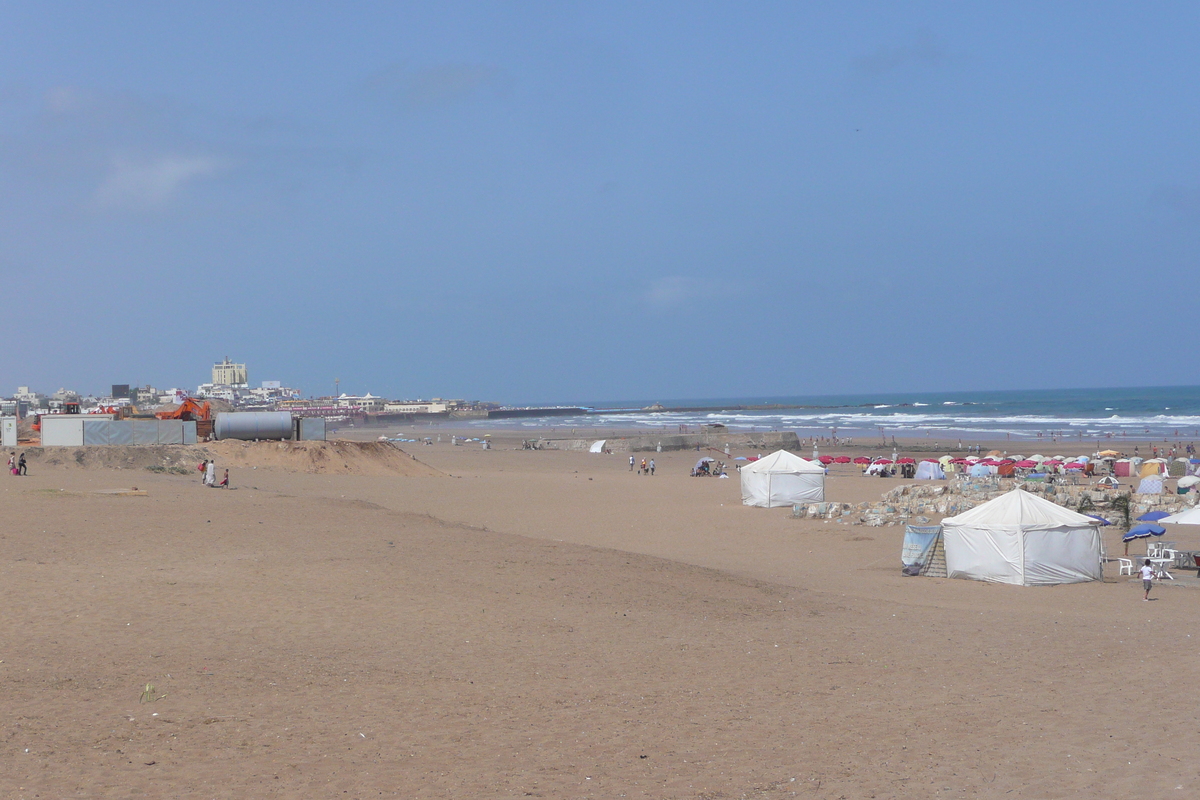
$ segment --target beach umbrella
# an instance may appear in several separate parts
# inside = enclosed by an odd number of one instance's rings
[[[879,464],[888,465],[894,463],[890,459],[880,458],[871,463],[875,464]]]
[[[1160,522],[1167,524],[1195,524],[1200,525],[1200,506],[1198,506],[1163,518]]]
[[[951,463],[956,464],[968,464],[973,462],[966,459],[958,458],[960,459],[952,459]]]
[[[819,456],[817,460],[822,464],[827,465],[833,463],[834,459],[832,456],[825,455],[823,456]]]
[[[1121,455],[1119,452],[1111,450],[1104,450],[1097,454],[1098,456],[1105,457],[1118,457]]]
[[[1086,467],[1084,464],[1077,462],[1066,463],[1065,468],[1068,470],[1082,470]]]
[[[922,463],[936,463],[940,464],[941,463],[939,459],[927,458],[922,460]]]
[[[748,459],[745,457],[737,457],[732,460],[741,461],[745,461]]]
[[[1136,518],[1138,521],[1149,522],[1156,522],[1164,518],[1171,516],[1169,512],[1161,511],[1150,511]]]
[[[1026,458],[1020,454],[1012,454],[1014,455],[1007,456],[1007,460],[1018,461],[1024,460]]]
[[[1123,536],[1122,541],[1127,543],[1136,539],[1147,538],[1154,536],[1162,536],[1166,531],[1162,526],[1153,524],[1146,524],[1137,526],[1129,531]]]
[[[895,462],[901,464],[912,464],[916,463],[915,459],[908,457],[901,457]]]
[[[835,463],[843,464],[851,462],[851,458],[847,456],[839,456],[833,459]]]
[[[1036,467],[1038,462],[1031,460],[1025,459],[1027,460],[1018,461],[1016,464],[1017,467],[1025,468],[1029,468]]]
[[[1087,514],[1087,516],[1095,520],[1102,526],[1107,526],[1113,524],[1104,518],[1097,515],[1091,514]]]
[[[853,458],[853,463],[860,465],[866,465],[871,463],[871,459],[867,457],[861,456]]]

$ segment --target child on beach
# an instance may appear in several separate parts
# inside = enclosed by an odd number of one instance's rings
[[[1143,600],[1148,601],[1154,575],[1154,570],[1149,559],[1146,559],[1143,566],[1140,569],[1144,590],[1144,595]]]

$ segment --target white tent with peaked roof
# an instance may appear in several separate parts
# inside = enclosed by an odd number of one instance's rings
[[[964,578],[1028,586],[1083,582],[1101,579],[1101,539],[1096,520],[1062,507],[1037,495],[1017,489],[961,514],[942,521],[948,575],[952,578]]]
[[[825,468],[818,462],[808,461],[790,452],[780,450],[741,468],[741,486],[744,505],[771,508],[791,505],[804,502],[823,502],[824,496]]]

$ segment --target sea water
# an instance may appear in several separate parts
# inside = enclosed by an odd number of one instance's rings
[[[1056,440],[1105,439],[1200,441],[1200,387],[1144,387],[1140,388],[1009,391],[899,393],[891,394],[689,399],[577,403],[590,410],[582,415],[479,421],[480,426],[568,428],[572,427],[675,430],[717,423],[739,430],[795,430],[800,436],[877,437],[924,437],[949,442],[957,437],[983,439],[1000,438]],[[640,410],[655,403],[670,408],[705,408],[701,411],[652,412]],[[770,405],[791,407],[746,411],[737,407]]]

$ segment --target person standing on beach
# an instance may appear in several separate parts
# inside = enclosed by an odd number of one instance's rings
[[[653,476],[655,472],[655,463],[652,458],[649,462],[649,475]]]
[[[629,458],[629,467],[630,471],[634,471],[635,462],[635,458],[632,454]]]
[[[639,474],[648,474],[647,462],[645,458],[641,459]]]
[[[18,475],[24,476],[27,475],[27,471],[26,456],[24,453],[21,453],[18,462]]]
[[[215,486],[216,479],[215,476],[215,461],[209,460],[206,467],[204,480],[204,484],[209,487]]]
[[[1144,589],[1144,595],[1143,600],[1148,601],[1154,575],[1154,570],[1149,559],[1146,559],[1143,566],[1140,568],[1140,572]]]

